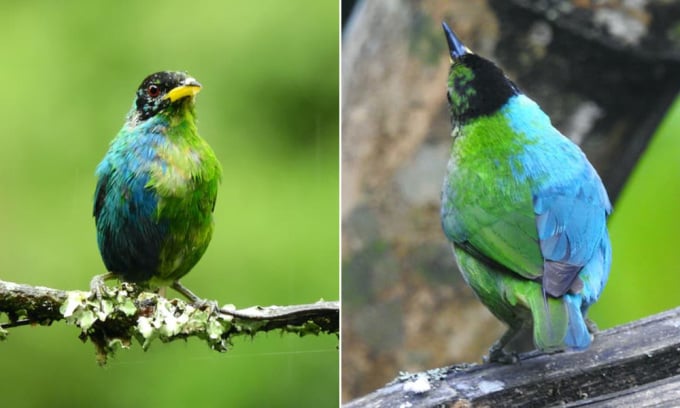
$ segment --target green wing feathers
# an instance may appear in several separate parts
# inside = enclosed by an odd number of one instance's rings
[[[542,350],[556,350],[562,348],[567,334],[569,316],[569,309],[564,298],[554,298],[544,296],[540,282],[522,279],[518,279],[509,271],[500,270],[489,265],[466,251],[462,248],[454,245],[454,251],[462,273],[465,279],[483,304],[489,308],[498,318],[515,328],[530,328],[529,324],[533,321],[534,340],[536,347]],[[527,313],[531,314],[532,319],[527,318]]]

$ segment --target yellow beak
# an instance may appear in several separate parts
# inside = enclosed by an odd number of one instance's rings
[[[174,88],[167,93],[164,99],[168,99],[173,102],[188,96],[193,96],[200,92],[201,88],[201,84],[194,79],[190,77],[185,80],[183,84],[179,86]]]

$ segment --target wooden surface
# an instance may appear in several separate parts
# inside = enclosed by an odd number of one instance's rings
[[[520,362],[514,365],[486,364],[463,368],[452,367],[429,371],[427,375],[431,389],[421,393],[410,391],[419,374],[406,376],[366,396],[346,404],[344,408],[375,407],[433,407],[437,406],[540,407],[554,406],[581,407],[631,407],[680,406],[680,307],[660,314],[598,333],[592,347],[586,351],[549,354],[528,353],[523,355]]]

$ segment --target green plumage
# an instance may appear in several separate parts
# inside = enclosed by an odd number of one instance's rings
[[[443,203],[443,210],[465,209],[455,221],[453,227],[464,233],[468,242],[482,253],[493,254],[493,259],[528,278],[541,276],[544,260],[536,243],[538,239],[532,201],[531,184],[515,177],[514,171],[524,168],[519,159],[523,147],[531,142],[523,138],[521,134],[514,135],[504,115],[493,115],[481,117],[464,127],[456,127],[453,134],[455,142],[452,146],[447,183],[443,189],[449,193],[450,200]]]
[[[156,219],[167,223],[169,228],[160,255],[160,264],[152,282],[163,285],[181,278],[197,263],[207,248],[212,236],[214,223],[212,213],[214,209],[221,172],[221,168],[213,151],[207,143],[199,136],[195,122],[193,104],[186,102],[175,111],[171,110],[166,114],[169,125],[165,136],[167,143],[160,144],[156,150],[157,158],[150,169],[150,177],[146,187],[155,191],[158,197]]]
[[[533,280],[542,277],[544,260],[540,250],[531,190],[539,180],[523,180],[515,175],[523,170],[523,164],[518,160],[527,144],[534,143],[513,132],[505,115],[483,116],[465,127],[454,130],[455,142],[452,147],[447,182],[444,188],[449,198],[442,210],[453,212],[455,208],[458,216],[452,226],[464,232],[465,242],[453,248],[465,280],[494,315],[514,329],[531,328],[532,320],[536,346],[544,350],[557,349],[564,338],[567,326],[567,311],[559,300],[544,298],[540,284]],[[527,279],[519,280],[504,269],[512,271]],[[499,266],[488,265],[488,260]]]
[[[194,301],[198,299],[177,281],[192,269],[205,252],[211,239],[213,230],[213,214],[221,172],[221,168],[210,146],[199,136],[196,125],[194,105],[195,94],[200,90],[200,83],[182,72],[159,72],[146,78],[137,91],[135,102],[122,129],[112,142],[107,153],[97,169],[98,182],[95,194],[94,216],[96,221],[98,242],[104,263],[111,274],[123,280],[155,287],[171,284]],[[93,287],[100,285],[100,281],[93,281]]]
[[[501,269],[491,267],[464,250],[454,246],[454,253],[458,264],[465,280],[485,306],[500,320],[509,325],[511,335],[508,341],[514,337],[515,333],[523,329],[533,329],[534,345],[541,350],[551,350],[560,349],[568,326],[568,314],[565,305],[558,299],[544,297],[540,284],[530,280],[519,280]],[[492,360],[500,355],[494,356],[493,348],[490,355]],[[502,347],[506,344],[498,344]]]
[[[509,330],[490,350],[490,361],[515,361],[515,357],[503,350],[521,330],[533,330],[534,346],[541,350],[584,349],[591,344],[591,336],[585,320],[588,307],[597,300],[606,282],[611,262],[611,252],[606,225],[611,206],[601,180],[580,149],[553,127],[548,117],[493,63],[470,52],[444,23],[451,59],[451,66],[447,84],[453,128],[451,155],[442,192],[441,218],[443,230],[453,246],[457,262],[465,280],[491,312],[509,326]]]

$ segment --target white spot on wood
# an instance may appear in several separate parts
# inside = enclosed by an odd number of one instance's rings
[[[408,392],[412,392],[416,394],[422,394],[432,389],[431,385],[426,375],[424,374],[419,374],[416,378],[407,382],[403,386],[403,391]]]
[[[485,394],[486,394],[502,390],[505,384],[501,381],[491,381],[483,380],[479,382],[478,387],[481,392]]]

